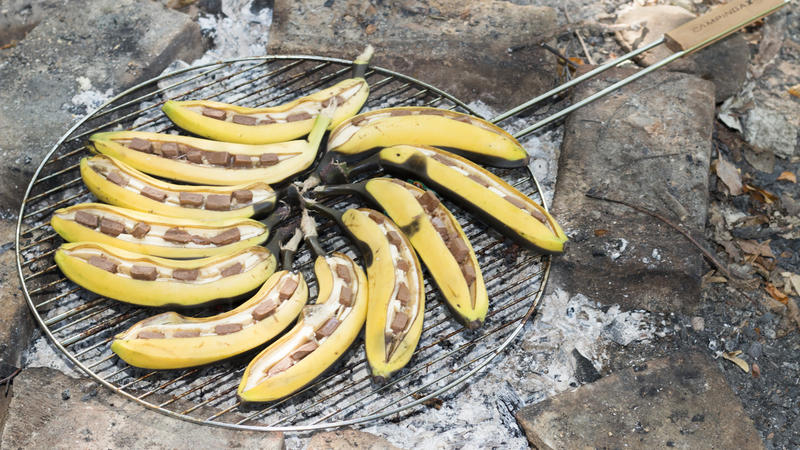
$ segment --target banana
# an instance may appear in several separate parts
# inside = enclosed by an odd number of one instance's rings
[[[197,366],[231,357],[256,347],[270,340],[290,325],[300,313],[308,298],[308,288],[302,273],[290,270],[292,258],[284,253],[283,270],[273,273],[255,295],[235,309],[212,317],[200,318],[187,317],[174,312],[162,313],[139,322],[127,330],[115,336],[111,346],[112,351],[129,364],[138,367],[150,369],[174,369]],[[302,236],[298,234],[290,253],[292,256]]]
[[[522,167],[528,163],[528,154],[515,138],[497,126],[476,117],[447,110],[428,107],[396,107],[365,112],[343,122],[332,131],[328,141],[327,149],[345,160],[354,160],[368,155],[377,149],[399,144],[420,145],[429,145],[442,147],[484,164],[499,167]]]
[[[433,193],[396,179],[384,178],[373,178],[360,183],[337,186],[321,186],[315,189],[316,193],[324,195],[355,193],[371,200],[382,207],[408,238],[430,273],[449,306],[461,322],[471,329],[481,327],[488,310],[488,297],[478,262],[470,243],[454,216],[438,200]]]
[[[269,235],[270,227],[288,215],[288,210],[284,208],[278,210],[263,223],[252,219],[234,218],[215,221],[164,217],[99,203],[83,203],[55,211],[50,222],[55,231],[69,242],[92,241],[138,253],[169,258],[195,258],[230,253],[265,242]]]
[[[259,216],[272,210],[275,204],[275,192],[267,183],[255,182],[234,186],[193,186],[172,184],[150,177],[115,159],[104,155],[98,155],[80,160],[80,171],[84,183],[95,196],[102,201],[114,205],[168,217],[179,217],[198,220],[216,220]]]
[[[330,167],[346,172],[345,176],[358,173],[376,163],[386,170],[419,179],[432,188],[480,217],[498,231],[527,248],[551,254],[563,253],[568,238],[554,218],[541,206],[500,178],[471,161],[443,150],[427,146],[413,146],[401,145],[383,149],[377,154],[360,164],[349,169],[340,165]],[[338,176],[333,172],[332,178]]]
[[[219,102],[202,100],[186,101],[166,101],[161,110],[179,127],[198,135],[219,141],[249,144],[264,144],[288,141],[309,133],[312,128],[313,118],[324,108],[335,102],[336,108],[328,128],[333,128],[346,119],[356,114],[364,104],[369,93],[369,85],[363,77],[355,77],[340,82],[329,88],[278,106],[266,108],[249,108]]]
[[[366,277],[362,269],[349,257],[340,253],[334,253],[328,256],[318,255],[315,262],[315,272],[319,292],[316,304],[305,306],[297,323],[292,329],[257,355],[247,366],[237,391],[239,398],[246,402],[259,402],[275,400],[290,395],[309,383],[334,363],[356,339],[366,318],[368,289]]]
[[[100,295],[124,302],[145,306],[195,306],[215,300],[237,296],[251,291],[263,284],[276,268],[276,257],[267,249],[257,246],[246,248],[234,253],[190,260],[173,260],[139,254],[99,243],[78,242],[62,244],[55,253],[55,262],[65,276],[80,286]]]
[[[214,141],[190,137],[156,133],[131,131],[106,132],[93,134],[90,138],[90,145],[95,151],[112,157],[146,173],[184,182],[217,185],[235,185],[259,181],[270,184],[278,183],[303,171],[313,163],[330,118],[326,113],[320,113],[315,121],[307,140],[298,140],[262,145],[251,145]]]

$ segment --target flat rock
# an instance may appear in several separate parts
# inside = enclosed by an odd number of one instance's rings
[[[60,8],[44,19],[15,47],[0,54],[0,80],[4,81],[0,94],[0,154],[4,162],[0,172],[0,212],[16,211],[23,192],[37,164],[71,125],[91,107],[96,107],[111,94],[158,74],[175,59],[191,60],[203,54],[203,42],[199,26],[182,13],[167,9],[157,2],[141,2],[133,0],[92,0],[67,8]]]
[[[33,2],[29,0],[4,0],[0,8],[0,47],[7,45],[12,45],[24,38],[28,32],[41,22],[44,17],[55,12],[60,8],[64,7],[68,4],[68,0],[40,0]]]
[[[369,42],[377,49],[371,63],[420,79],[448,92],[465,102],[479,100],[499,110],[506,110],[549,89],[556,83],[556,59],[537,45],[548,40],[557,27],[556,13],[552,8],[515,4],[503,1],[455,0],[407,0],[400,2],[373,2],[317,0],[276,0],[274,6],[268,49],[269,54],[306,54],[353,59]]]
[[[713,361],[703,354],[695,352],[658,359],[614,373],[595,382],[519,410],[516,415],[531,444],[538,449],[582,448],[719,448],[759,449],[764,447],[756,429]]]
[[[714,107],[713,85],[709,82],[684,73],[661,71],[652,74],[572,113],[566,122],[552,212],[571,239],[564,254],[553,259],[552,284],[574,294],[579,293],[604,304],[619,304],[625,309],[643,309],[662,312],[691,311],[699,299],[700,279],[704,267],[701,252],[681,235],[661,221],[624,206],[588,198],[584,194],[593,187],[611,198],[627,201],[658,212],[692,232],[702,235],[708,208],[708,175]],[[576,101],[633,72],[629,70],[615,70],[606,77],[584,83],[573,93]]]
[[[4,365],[16,367],[21,367],[22,354],[29,344],[34,325],[28,306],[20,289],[20,283],[16,268],[16,261],[13,243],[16,226],[15,222],[0,219],[0,304],[4,310],[0,317],[0,368]]]
[[[369,433],[351,429],[339,429],[334,431],[315,433],[308,442],[307,447],[308,450],[353,450],[357,449],[378,450],[398,450],[401,448],[395,446],[385,439],[379,436]]]
[[[0,447],[6,449],[29,448],[68,449],[79,448],[147,448],[151,449],[204,448],[281,449],[284,445],[283,434],[234,430],[196,424],[170,417],[148,409],[84,378],[78,379],[71,378],[56,370],[47,368],[29,368],[23,370],[14,380],[7,420],[0,439]]]

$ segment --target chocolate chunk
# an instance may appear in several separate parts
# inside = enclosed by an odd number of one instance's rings
[[[125,228],[124,223],[105,218],[101,218],[100,223],[100,231],[103,233],[113,237],[117,237],[119,235],[124,232]]]
[[[287,299],[292,296],[298,285],[298,281],[293,278],[289,278],[283,281],[279,291],[279,299],[283,300]]]
[[[409,318],[407,314],[402,311],[396,311],[390,326],[390,328],[393,332],[398,333],[404,330],[408,322]]]
[[[526,202],[519,198],[514,196],[508,195],[503,198],[507,201],[518,208],[525,210],[528,206]]]
[[[484,177],[477,174],[470,174],[469,173],[468,178],[483,186],[488,186],[489,184],[487,180]]]
[[[104,256],[99,256],[93,255],[88,259],[88,263],[103,270],[113,273],[117,273],[117,264],[113,261],[109,259]]]
[[[296,361],[300,360],[309,354],[313,351],[318,348],[318,344],[314,341],[309,341],[299,347],[291,354],[291,358]]]
[[[267,376],[273,376],[289,369],[294,363],[294,361],[291,356],[287,356],[281,360],[271,367],[268,371]]]
[[[475,269],[469,260],[465,262],[465,263],[461,265],[461,270],[466,282],[467,286],[470,286],[476,279],[476,273]]]
[[[232,162],[233,166],[238,167],[247,167],[252,166],[252,160],[250,155],[236,154],[232,156]]]
[[[228,163],[230,156],[228,152],[220,151],[206,151],[205,154],[206,161],[210,164],[215,165],[219,165],[224,166],[228,165]]]
[[[173,337],[176,338],[186,338],[197,337],[201,334],[200,330],[178,330],[173,333]]]
[[[150,225],[143,222],[137,222],[134,226],[130,233],[134,237],[138,239],[142,239],[151,229]]]
[[[137,335],[137,338],[142,339],[161,339],[165,337],[164,333],[158,331],[150,330],[142,330],[144,331],[140,331]]]
[[[272,314],[276,310],[279,305],[279,303],[271,299],[261,302],[251,313],[254,320],[259,321]]]
[[[351,120],[352,125],[359,126],[366,123],[372,117],[364,115],[366,116],[360,116],[362,117],[357,116],[352,119]]]
[[[304,111],[300,111],[300,112],[291,113],[286,117],[286,121],[289,122],[293,122],[311,119],[312,115],[309,113]]]
[[[259,161],[262,166],[271,166],[276,164],[279,162],[278,155],[273,153],[264,153],[266,154],[261,154],[259,158]]]
[[[266,125],[276,123],[276,120],[269,116],[265,116],[264,118],[258,121],[258,124],[261,125]]]
[[[399,233],[395,231],[389,231],[387,234],[387,238],[388,240],[391,244],[399,247],[402,244],[403,240]]]
[[[426,110],[424,114],[427,115],[444,116],[448,116],[453,113],[451,113],[448,111],[437,109],[428,109],[430,110]]]
[[[454,166],[455,164],[452,160],[445,156],[437,153],[436,153],[431,156],[431,158],[445,165],[450,166]]]
[[[343,280],[348,283],[352,280],[351,275],[349,267],[345,265],[341,264],[337,264],[336,267],[336,272],[337,276]]]
[[[390,114],[392,117],[403,116],[412,115],[413,111],[406,109],[392,109],[394,110],[390,110]]]
[[[151,281],[156,280],[158,276],[158,272],[155,266],[147,265],[133,264],[130,270],[130,274],[133,279]]]
[[[199,245],[208,245],[211,243],[210,240],[202,236],[196,235],[192,235],[192,243]]]
[[[342,286],[340,292],[339,303],[344,306],[351,306],[353,301],[353,292],[351,288],[347,286]]]
[[[167,229],[162,238],[164,240],[177,243],[184,244],[188,243],[192,241],[192,235],[185,230],[175,227]]]
[[[220,270],[221,277],[227,277],[235,275],[241,273],[244,267],[242,263],[238,262],[230,265]]]
[[[230,210],[230,203],[231,199],[230,195],[225,195],[213,194],[207,196],[206,201],[206,209],[209,210],[225,211]]]
[[[230,323],[228,324],[224,324],[216,325],[214,329],[215,334],[220,335],[224,335],[234,333],[242,330],[243,326],[241,323]]]
[[[530,215],[538,220],[544,224],[549,226],[548,223],[547,217],[540,211],[534,207],[528,207],[530,208],[526,209],[530,214]]]
[[[77,211],[74,216],[74,221],[81,225],[94,229],[99,225],[99,216],[94,214],[83,211]]]
[[[426,193],[421,196],[417,198],[418,201],[425,210],[430,213],[436,210],[440,203],[438,199],[431,191],[427,191]]]
[[[162,157],[173,158],[177,158],[179,155],[179,148],[177,143],[173,142],[166,142],[161,145],[160,149]]]
[[[225,120],[227,116],[227,112],[222,110],[207,108],[204,107],[202,111],[202,115],[211,118],[219,120]]]
[[[372,220],[378,224],[383,224],[385,220],[384,216],[374,211],[369,211],[368,215]]]
[[[129,142],[128,147],[134,150],[142,152],[149,153],[152,151],[152,143],[144,139],[138,138],[134,138]]]
[[[461,263],[465,261],[469,255],[469,250],[468,246],[464,243],[463,239],[451,239],[448,243],[448,247],[455,258],[457,262]]]
[[[257,118],[251,116],[241,115],[234,114],[232,118],[232,122],[238,124],[251,126],[257,124]]]
[[[441,217],[436,216],[431,219],[431,222],[435,230],[444,238],[448,236],[448,228],[445,222]]]
[[[189,149],[186,153],[186,159],[192,163],[201,164],[203,163],[203,152],[199,150],[195,149]]]
[[[408,272],[411,266],[410,262],[408,260],[404,259],[398,259],[396,263],[396,267],[404,272]]]
[[[339,325],[340,321],[332,317],[325,322],[325,324],[316,331],[316,336],[318,339],[324,337],[330,336],[336,329]]]
[[[106,175],[107,180],[122,187],[128,186],[128,179],[124,176],[117,170],[113,170]]]
[[[230,244],[238,241],[242,238],[238,228],[231,228],[220,233],[214,236],[209,239],[211,243],[218,246]]]
[[[334,100],[336,101],[336,105],[337,107],[342,105],[346,100],[340,95],[335,95],[337,96],[330,97],[324,100],[321,104],[324,107],[328,107]]]
[[[467,116],[459,115],[455,117],[453,117],[453,120],[470,124],[472,123],[472,120]]]
[[[143,196],[159,202],[164,202],[166,198],[166,193],[162,191],[153,188],[149,186],[146,186],[140,191]]]
[[[204,196],[200,193],[186,192],[179,192],[179,201],[181,206],[186,206],[199,207],[203,205]]]
[[[199,274],[199,269],[174,269],[172,273],[172,277],[177,280],[184,281],[192,281],[196,280]]]
[[[240,204],[246,204],[251,202],[253,198],[253,193],[249,190],[235,190],[232,194],[233,199]]]
[[[401,282],[399,285],[396,297],[397,300],[400,301],[403,306],[407,305],[411,299],[411,295],[410,291],[406,285],[406,284]]]

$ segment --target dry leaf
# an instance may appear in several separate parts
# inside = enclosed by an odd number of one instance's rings
[[[743,352],[741,350],[737,350],[732,352],[723,352],[722,357],[734,363],[745,372],[750,372],[750,368],[747,362],[737,356]]]
[[[594,231],[594,235],[597,237],[601,237],[606,235],[608,231],[609,230],[601,229],[595,229]]]
[[[744,192],[748,193],[752,198],[758,201],[765,203],[772,204],[779,198],[771,193],[765,190],[748,184],[744,184],[742,188]]]
[[[759,243],[753,240],[737,240],[736,242],[742,250],[744,252],[747,254],[772,258],[774,259],[775,257],[769,245],[771,240],[769,240]]]
[[[794,299],[787,299],[787,315],[789,319],[791,319],[800,329],[800,309],[796,303]]]
[[[760,373],[760,368],[758,364],[754,362],[752,365],[752,374],[753,378],[760,378],[761,372]]]
[[[788,296],[777,288],[771,283],[765,283],[765,289],[770,296],[776,300],[784,304],[787,304]]]
[[[792,183],[797,183],[796,175],[792,172],[788,171],[784,171],[777,177],[777,181],[778,180],[788,181]]]
[[[782,272],[781,274],[786,280],[786,284],[792,286],[794,290],[795,295],[800,296],[800,275],[790,272]]]
[[[788,92],[792,95],[798,97],[800,97],[800,84],[797,84],[788,89]]]
[[[721,157],[714,161],[713,164],[714,169],[717,175],[726,186],[731,195],[735,196],[743,193],[743,187],[740,174],[735,166]]]

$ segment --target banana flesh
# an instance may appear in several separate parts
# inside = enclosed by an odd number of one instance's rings
[[[319,290],[318,300],[315,304],[304,307],[300,318],[293,328],[261,352],[248,364],[237,391],[241,400],[247,402],[259,402],[275,400],[290,395],[309,383],[334,363],[356,339],[366,318],[368,291],[366,276],[363,271],[352,259],[341,253],[334,253],[329,256],[319,256],[315,262],[315,269]]]
[[[554,218],[541,206],[498,177],[473,162],[452,153],[428,146],[413,146],[401,145],[383,149],[377,154],[381,165],[388,170],[419,178],[427,185],[478,215],[500,232],[527,247],[543,252],[557,254],[563,252],[567,237]]]
[[[55,231],[69,242],[91,241],[142,254],[170,258],[196,258],[228,253],[264,243],[270,234],[267,226],[255,220],[234,218],[210,221],[165,217],[99,203],[84,203],[55,211],[50,222]]]
[[[133,366],[150,369],[176,369],[202,365],[228,358],[252,349],[270,340],[291,324],[307,302],[308,289],[302,274],[283,270],[273,274],[255,295],[237,308],[221,314],[205,318],[188,317],[174,312],[166,312],[141,321],[114,337],[110,348],[122,359]]]
[[[198,220],[214,220],[251,217],[269,212],[275,206],[275,193],[269,185],[263,182],[254,182],[233,186],[193,186],[168,183],[146,175],[116,159],[103,155],[81,159],[80,170],[84,183],[95,196],[102,201],[114,205],[168,217],[179,217]]]
[[[331,129],[360,110],[369,95],[369,84],[362,78],[350,78],[331,87],[278,106],[266,108],[249,108],[219,102],[199,100],[193,101],[167,101],[161,109],[178,127],[201,136],[219,141],[249,144],[264,144],[288,141],[309,134],[313,125],[313,117],[317,115],[325,108],[335,102],[336,108],[329,126]]]
[[[257,246],[247,248],[233,253],[192,260],[174,260],[144,255],[120,249],[104,244],[88,242],[62,244],[55,253],[55,262],[65,276],[80,286],[98,294],[124,302],[145,306],[195,306],[219,299],[234,297],[256,289],[275,271],[277,262],[275,256],[265,248]]]
[[[235,185],[259,181],[270,184],[278,183],[308,168],[315,160],[321,139],[330,120],[327,116],[320,114],[315,121],[308,140],[299,140],[261,145],[251,145],[216,141],[176,135],[133,131],[124,131],[96,133],[89,138],[95,151],[113,157],[134,168],[150,174],[184,182],[217,185]]]
[[[332,131],[328,141],[328,150],[346,159],[355,159],[371,154],[376,149],[400,144],[417,145],[428,145],[442,147],[484,164],[500,167],[522,167],[528,163],[528,155],[524,148],[509,134],[497,126],[476,117],[447,110],[427,107],[396,107],[365,112],[343,122]]]

